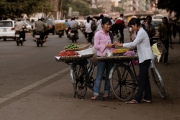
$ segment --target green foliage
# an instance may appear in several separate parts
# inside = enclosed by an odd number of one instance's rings
[[[69,14],[68,13],[69,7],[73,8],[72,9],[72,11],[79,11],[80,15],[87,16],[85,15],[89,15],[90,11],[90,7],[89,9],[88,3],[83,0],[62,0],[62,10],[65,15]]]
[[[124,10],[120,7],[113,7],[113,11],[116,11],[119,12]]]
[[[180,17],[180,11],[179,7],[180,3],[180,0],[159,0],[158,3],[158,8],[165,9],[170,12],[175,12],[177,17]]]
[[[103,8],[91,8],[91,12],[89,13],[94,14],[98,14],[103,12]]]
[[[33,13],[35,12],[39,12],[43,10],[44,8],[44,11],[49,11],[53,10],[53,8],[50,4],[49,1],[45,0],[1,0],[0,5],[0,16],[4,18],[4,17],[13,19],[17,17],[21,17],[22,14],[25,13],[28,15]]]

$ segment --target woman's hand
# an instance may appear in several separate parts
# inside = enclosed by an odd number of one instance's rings
[[[116,46],[113,44],[106,44],[106,46],[105,44],[106,48],[114,48]]]
[[[115,41],[114,44],[116,46],[122,47],[124,45],[120,43]]]

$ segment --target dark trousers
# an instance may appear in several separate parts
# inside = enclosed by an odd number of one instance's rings
[[[85,32],[85,38],[86,36],[86,39],[88,34],[88,39],[87,39],[89,43],[92,43],[93,33],[94,32],[88,33]]]
[[[20,35],[23,39],[24,41],[25,39],[25,31],[20,31]]]
[[[169,49],[169,40],[161,40],[161,41],[165,47],[167,51],[166,52],[164,56],[164,63],[167,63],[168,61]]]
[[[150,100],[152,99],[151,88],[149,80],[148,70],[149,70],[151,60],[145,60],[145,61],[139,64],[139,71],[140,69],[139,74],[138,89],[137,93],[136,94],[134,99],[138,102],[140,103],[143,97],[143,92],[144,94],[144,99],[146,100]]]
[[[123,34],[124,27],[121,25],[117,25],[116,28],[116,33],[118,36],[118,29],[120,32],[121,38],[120,39],[120,43],[124,43],[124,32]]]

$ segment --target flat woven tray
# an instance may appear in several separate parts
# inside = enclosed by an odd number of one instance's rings
[[[83,59],[87,59],[93,57],[94,54],[86,54],[88,55],[76,56],[68,56],[64,57],[66,56],[63,57],[55,56],[56,60],[59,61],[78,61]]]
[[[124,56],[122,55],[126,52],[122,53],[113,53],[113,56]]]
[[[137,60],[137,57],[135,56],[112,56],[110,57],[97,57],[97,60],[102,61],[113,61],[111,62],[116,61],[122,62],[125,61]]]
[[[80,46],[80,48],[70,49],[64,49],[67,51],[78,51],[86,49],[91,45],[89,44],[76,44]]]

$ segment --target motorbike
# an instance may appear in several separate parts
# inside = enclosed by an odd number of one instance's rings
[[[69,36],[72,41],[72,42],[76,42],[78,38],[78,30],[76,29],[71,29],[68,34],[69,34]]]
[[[58,33],[55,34],[58,34],[60,38],[64,35],[64,30],[59,30]]]
[[[35,35],[37,47],[41,46],[42,47],[44,42],[43,39],[44,39],[44,35],[43,32],[38,32],[36,31]]]
[[[22,30],[18,31],[15,32],[15,34],[17,46],[19,46],[20,43],[22,47],[24,40],[25,36],[26,26],[24,26],[23,25]]]
[[[16,31],[16,34],[15,32],[17,46],[19,46],[20,43],[21,45],[22,46],[24,41],[23,38],[23,34],[22,36],[23,32],[24,31]]]

